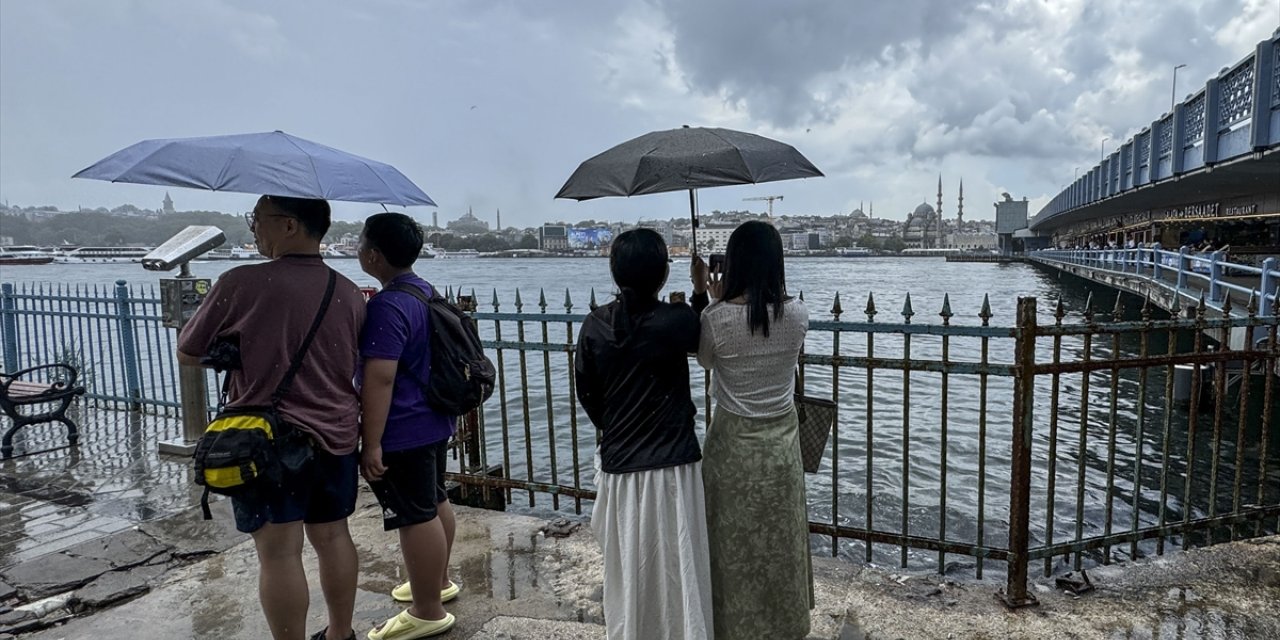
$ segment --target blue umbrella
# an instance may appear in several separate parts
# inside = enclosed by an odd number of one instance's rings
[[[273,132],[189,138],[146,140],[125,148],[76,173],[73,177],[140,184],[185,187],[217,191],[384,204],[437,206],[430,197],[392,166],[364,158],[278,131]]]

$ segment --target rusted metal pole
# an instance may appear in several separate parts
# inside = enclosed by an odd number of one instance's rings
[[[1006,589],[1000,596],[1007,607],[1016,608],[1038,604],[1038,600],[1027,591],[1030,508],[1031,454],[1033,419],[1033,408],[1035,399],[1036,315],[1036,298],[1018,298],[1017,335],[1015,346],[1015,392],[1014,397],[1009,532],[1008,580]]]

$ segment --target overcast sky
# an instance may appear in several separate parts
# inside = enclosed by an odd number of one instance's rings
[[[577,203],[552,197],[580,161],[638,134],[687,124],[747,130],[791,143],[826,173],[827,178],[703,190],[700,209],[765,208],[743,197],[784,194],[774,213],[831,215],[873,200],[875,216],[901,218],[923,200],[934,203],[938,173],[944,175],[944,215],[954,216],[957,182],[964,177],[967,219],[990,218],[1001,191],[1032,199],[1032,212],[1097,158],[1102,137],[1121,141],[1168,110],[1173,65],[1187,64],[1178,74],[1179,100],[1246,55],[1280,25],[1280,0],[988,0],[681,0],[552,2],[239,0],[3,0],[0,4],[0,197],[13,205],[114,206],[128,202],[157,209],[165,188],[72,180],[69,175],[116,150],[143,139],[280,130],[395,165],[437,201],[442,224],[471,208],[489,221],[500,208],[506,225],[531,226],[549,220],[666,218],[687,213],[687,197],[679,193]],[[252,196],[172,188],[177,209],[251,209]],[[336,209],[340,218],[355,219],[373,211],[370,205],[342,204]],[[431,208],[409,210],[429,221]]]

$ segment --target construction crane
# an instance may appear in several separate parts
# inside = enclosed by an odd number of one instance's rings
[[[771,220],[772,218],[772,208],[774,200],[783,200],[785,196],[779,195],[774,196],[765,196],[744,198],[743,201],[768,201],[768,215]]]

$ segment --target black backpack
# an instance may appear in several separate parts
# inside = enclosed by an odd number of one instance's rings
[[[383,290],[409,293],[427,306],[430,340],[431,359],[429,379],[423,388],[427,403],[436,412],[450,416],[461,416],[477,408],[493,394],[496,380],[496,369],[485,354],[479,334],[466,314],[437,293],[433,287],[433,294],[430,298],[417,286],[407,283],[394,283]]]

